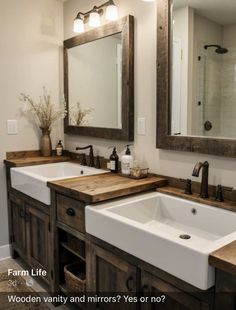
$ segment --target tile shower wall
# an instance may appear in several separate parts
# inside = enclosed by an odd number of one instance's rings
[[[206,18],[199,15],[195,11],[194,18],[194,34],[195,42],[194,65],[194,71],[193,75],[197,78],[193,79],[196,87],[193,87],[194,97],[192,108],[192,135],[218,136],[220,132],[220,114],[221,92],[221,62],[222,60],[221,55],[219,55],[214,52],[214,48],[204,49],[204,46],[208,44],[217,44],[221,45],[223,40],[223,30],[221,26],[214,22]],[[213,127],[210,131],[206,131],[203,124],[207,121],[211,121]]]
[[[222,84],[221,103],[221,136],[226,137],[231,137],[236,138],[236,90],[235,92],[236,86],[236,37],[235,39],[236,24],[234,25],[224,26],[224,31],[223,46],[228,47],[228,53],[223,55],[222,56],[223,60],[222,67],[221,86]]]

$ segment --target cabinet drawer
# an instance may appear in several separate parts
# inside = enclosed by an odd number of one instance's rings
[[[67,225],[79,231],[84,233],[85,231],[85,204],[81,202],[71,198],[61,195],[57,195],[57,219]]]

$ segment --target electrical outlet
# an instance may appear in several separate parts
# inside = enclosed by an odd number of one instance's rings
[[[137,127],[138,135],[146,135],[146,118],[138,118],[138,122],[137,126],[138,125]]]
[[[18,131],[17,120],[8,120],[7,123],[7,131],[8,135],[17,135]]]

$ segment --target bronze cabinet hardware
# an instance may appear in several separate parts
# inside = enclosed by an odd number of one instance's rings
[[[208,189],[208,181],[209,167],[209,163],[206,161],[203,163],[200,162],[196,164],[193,170],[192,176],[197,177],[198,177],[201,169],[203,170],[202,173],[201,189],[200,193],[200,197],[203,198],[209,198]]]
[[[81,147],[76,147],[76,151],[80,150],[84,150],[89,149],[89,161],[88,165],[86,159],[85,154],[83,154],[82,161],[81,160],[81,165],[86,165],[92,167],[96,166],[94,164],[93,146],[91,145],[87,145],[89,146]]]
[[[131,276],[127,279],[126,284],[126,286],[129,292],[132,292],[134,289],[134,280],[132,276]]]
[[[72,208],[68,208],[66,212],[67,215],[74,217],[76,214],[75,210]]]
[[[96,156],[95,167],[95,168],[100,169],[101,167],[100,156]]]
[[[231,187],[227,187],[220,185],[218,185],[216,189],[216,195],[215,200],[220,202],[224,202],[223,190],[224,191],[233,191],[233,188]]]
[[[185,191],[184,193],[188,195],[192,195],[192,183],[191,179],[186,179],[188,180],[182,179],[180,179],[181,182],[186,183]]]

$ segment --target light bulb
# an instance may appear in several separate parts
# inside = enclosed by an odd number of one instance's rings
[[[99,27],[101,24],[100,16],[98,12],[91,12],[89,16],[89,25],[92,27]]]
[[[82,19],[80,18],[76,18],[74,21],[73,31],[76,33],[83,33],[84,31],[84,23]]]
[[[118,10],[117,6],[113,4],[112,4],[108,6],[107,5],[106,12],[106,19],[111,21],[115,21],[118,20],[119,17]]]

